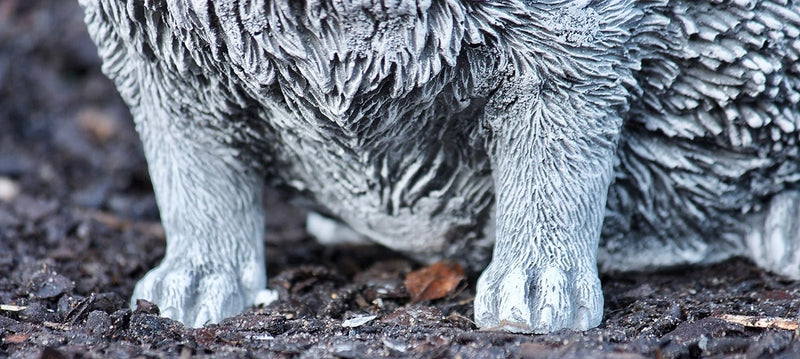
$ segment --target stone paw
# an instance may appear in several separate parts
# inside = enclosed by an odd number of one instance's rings
[[[754,230],[745,237],[746,244],[749,249],[747,253],[760,267],[793,279],[800,279],[800,227],[797,220],[800,216],[800,191],[785,191],[773,197],[766,212],[763,226],[754,225]]]
[[[475,303],[475,321],[481,329],[498,329],[512,332],[544,334],[563,329],[584,330],[600,325],[603,312],[603,303],[602,290],[596,269],[592,268],[563,270],[553,265],[528,266],[528,267],[507,265],[499,266],[493,262],[482,274],[478,282]]]
[[[162,264],[150,271],[136,285],[131,301],[134,306],[137,299],[145,299],[158,305],[162,316],[177,320],[191,327],[201,327],[206,324],[218,322],[225,318],[238,314],[253,303],[255,293],[249,294],[250,291],[243,291],[239,275],[234,271],[207,263],[200,265],[176,261],[165,260]]]

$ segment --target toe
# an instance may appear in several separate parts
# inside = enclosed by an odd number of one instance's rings
[[[575,313],[575,317],[573,327],[574,329],[583,331],[588,329],[593,326],[591,326],[591,314],[588,308],[584,307],[578,307]]]
[[[200,280],[198,291],[198,298],[193,319],[189,321],[195,327],[201,327],[207,324],[219,322],[222,319],[242,312],[246,307],[242,293],[240,292],[237,278],[232,274],[225,272],[218,272],[204,277]]]
[[[474,319],[479,328],[494,328],[499,326],[499,320],[497,312],[499,295],[498,294],[499,279],[496,271],[493,270],[493,266],[490,265],[481,275],[478,281],[476,291],[476,296],[474,302]]]
[[[560,329],[570,327],[572,316],[572,294],[570,291],[570,285],[564,272],[553,266],[548,266],[539,270],[538,277],[532,290],[528,291],[529,301],[532,305],[534,309],[531,319],[532,327],[536,333],[540,333],[549,332]]]
[[[183,312],[181,309],[171,306],[170,306],[163,309],[159,308],[160,310],[160,316],[183,322],[184,318],[183,317]]]
[[[190,305],[191,297],[194,295],[191,289],[193,285],[193,275],[190,271],[169,270],[160,265],[149,272],[136,284],[132,298],[132,307],[137,299],[144,299],[156,304],[159,308],[161,315],[175,320],[184,321],[186,313],[185,308]]]
[[[602,322],[603,306],[603,300],[601,284],[595,270],[586,270],[573,282],[574,301],[573,305],[575,311],[572,328],[578,330],[584,330],[598,326]]]
[[[528,277],[522,270],[511,270],[503,279],[500,283],[499,289],[495,295],[499,295],[500,306],[498,312],[501,321],[515,323],[519,323],[530,326],[531,308],[527,293]]]
[[[531,332],[539,334],[544,334],[549,333],[557,329],[555,323],[555,318],[552,307],[548,306],[540,309],[539,311],[531,321]]]

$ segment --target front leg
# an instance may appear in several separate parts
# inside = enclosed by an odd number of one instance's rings
[[[167,240],[166,252],[162,262],[137,283],[132,298],[133,303],[140,298],[150,300],[158,305],[163,315],[180,321],[189,326],[198,327],[239,313],[254,303],[258,296],[264,294],[266,282],[263,240],[264,222],[262,203],[262,181],[259,173],[241,158],[235,149],[221,141],[222,136],[203,126],[196,126],[197,118],[183,118],[178,114],[171,115],[161,102],[153,101],[149,106],[135,109],[134,113],[144,148]]]
[[[603,299],[596,264],[596,253],[603,219],[608,188],[611,181],[614,155],[621,121],[607,105],[605,109],[582,94],[557,88],[548,80],[542,80],[536,75],[514,77],[505,83],[489,101],[485,115],[492,134],[490,148],[496,197],[496,239],[492,261],[479,278],[475,303],[475,320],[480,328],[497,328],[517,332],[545,333],[564,328],[584,330],[598,325],[602,319]]]

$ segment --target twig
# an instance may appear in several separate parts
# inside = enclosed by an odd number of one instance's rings
[[[0,311],[4,311],[17,312],[27,309],[27,306],[23,306],[4,304],[0,304]]]
[[[87,210],[83,212],[89,217],[113,229],[122,230],[126,230],[131,229],[137,232],[154,236],[161,239],[165,238],[164,230],[160,223],[156,222],[134,221],[130,221],[110,213],[99,211]]]
[[[776,317],[770,317],[752,316],[742,315],[722,314],[717,317],[728,322],[739,324],[747,327],[764,328],[770,328],[788,330],[798,330],[798,322],[799,321]]]
[[[71,329],[71,328],[68,324],[51,322],[47,321],[45,321],[41,324],[46,327],[52,329],[54,329],[64,331]]]
[[[522,323],[514,322],[506,320],[501,320],[498,326],[486,328],[482,328],[482,330],[489,331],[505,331],[530,332],[531,330],[530,326]]]
[[[470,323],[475,326],[477,326],[477,324],[471,319],[456,312],[454,312],[450,314],[447,319],[453,321],[456,319],[464,320]]]

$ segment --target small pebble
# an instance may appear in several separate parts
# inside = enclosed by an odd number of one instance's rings
[[[343,327],[351,327],[349,328],[357,327],[361,326],[374,319],[377,318],[377,315],[366,315],[364,316],[360,316],[352,318],[345,320],[342,324]]]
[[[19,194],[21,190],[19,184],[15,181],[7,177],[0,177],[0,201],[6,202],[10,202],[14,200]]]

